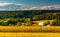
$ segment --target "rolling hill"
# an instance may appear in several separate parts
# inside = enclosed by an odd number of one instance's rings
[[[16,18],[20,18],[24,17],[31,18],[36,15],[44,14],[53,13],[60,13],[60,10],[23,10],[19,11],[0,11],[0,18],[7,18],[11,17]]]

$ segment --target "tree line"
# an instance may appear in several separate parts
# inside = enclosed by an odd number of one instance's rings
[[[3,18],[5,19],[0,19],[0,26],[22,26],[20,25],[28,26],[32,26],[33,22],[29,20],[31,19],[27,18]]]
[[[60,19],[60,14],[58,13],[52,13],[48,14],[43,14],[37,15],[33,17],[33,20],[51,20],[56,19]]]
[[[58,19],[52,23],[52,25],[60,25],[60,22],[58,21],[57,20],[60,20],[60,11],[56,11],[50,10],[52,11],[46,10],[42,10],[44,11],[39,10],[35,10],[37,11],[34,10],[30,11],[0,11],[0,25],[3,26],[21,26],[22,25],[27,26],[31,26],[35,23],[31,21],[40,20],[51,20]]]

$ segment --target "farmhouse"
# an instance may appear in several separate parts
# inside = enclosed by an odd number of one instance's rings
[[[39,24],[37,25],[41,26],[45,26],[49,27],[50,25],[48,23],[44,22],[39,22]]]
[[[39,22],[39,26],[43,26],[47,23],[44,22]]]

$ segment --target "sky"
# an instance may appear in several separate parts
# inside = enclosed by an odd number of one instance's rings
[[[34,10],[38,9],[36,10],[43,9],[41,10],[46,9],[50,9],[48,10],[53,9],[60,9],[60,0],[0,0],[0,10]]]

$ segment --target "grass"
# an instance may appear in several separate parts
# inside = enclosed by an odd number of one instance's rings
[[[0,31],[0,37],[60,37],[60,33],[1,33]]]

